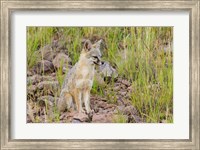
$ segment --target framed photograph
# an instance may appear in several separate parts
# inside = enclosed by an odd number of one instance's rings
[[[199,138],[200,134],[199,127],[199,50],[200,46],[199,31],[200,21],[199,0],[193,1],[61,1],[27,1],[15,0],[13,1],[1,1],[1,108],[1,149],[137,149],[200,149]]]

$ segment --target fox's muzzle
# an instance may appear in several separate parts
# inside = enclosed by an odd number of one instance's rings
[[[97,65],[101,65],[101,60],[98,59],[96,62],[93,62]]]

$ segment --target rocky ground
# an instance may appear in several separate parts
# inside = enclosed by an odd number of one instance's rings
[[[40,123],[49,122],[60,122],[65,123],[69,122],[76,123],[85,123],[83,122],[92,123],[138,123],[143,121],[139,116],[137,111],[131,103],[130,96],[134,89],[132,88],[131,84],[128,80],[118,77],[117,72],[108,62],[104,62],[99,68],[96,74],[96,81],[98,81],[98,84],[106,87],[102,91],[101,96],[94,92],[91,93],[91,109],[93,110],[93,114],[88,115],[83,113],[78,113],[74,110],[69,111],[59,114],[56,109],[56,104],[60,94],[60,88],[61,86],[59,82],[58,70],[61,69],[61,73],[64,74],[66,70],[72,67],[70,58],[67,54],[67,50],[64,43],[59,40],[54,38],[51,44],[45,46],[36,51],[37,54],[42,57],[32,68],[28,70],[27,75],[27,123],[42,122]],[[104,82],[110,80],[110,76],[114,77],[114,81],[111,87],[110,82]]]
[[[76,123],[85,122],[104,123],[121,122],[138,123],[143,121],[138,115],[137,110],[133,107],[129,98],[129,94],[132,89],[130,83],[125,80],[118,78],[114,85],[113,91],[116,92],[116,97],[111,97],[112,101],[108,99],[102,97],[95,94],[91,94],[91,109],[94,111],[92,115],[87,115],[83,113],[80,114],[73,110],[69,111],[63,113],[58,116],[54,113],[55,105],[59,97],[54,96],[60,92],[53,92],[55,91],[59,91],[59,85],[57,80],[53,75],[49,76],[34,75],[28,77],[28,82],[32,81],[32,85],[28,85],[28,91],[27,114],[27,122],[49,122],[49,121],[56,122],[71,122]],[[107,95],[106,91],[105,89],[104,94]],[[36,121],[36,116],[38,120]]]

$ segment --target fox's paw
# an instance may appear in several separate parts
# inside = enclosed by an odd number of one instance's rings
[[[90,120],[92,120],[93,114],[94,114],[94,110],[90,110],[89,114],[88,112],[87,114]]]
[[[79,113],[85,113],[85,112],[82,108],[81,110],[80,108]]]

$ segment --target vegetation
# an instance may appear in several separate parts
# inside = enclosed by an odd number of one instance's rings
[[[165,121],[169,123],[173,122],[173,57],[171,43],[173,40],[173,27],[61,27],[27,27],[27,66],[29,70],[42,58],[38,56],[36,52],[42,47],[50,43],[55,33],[61,33],[65,38],[68,55],[71,58],[73,66],[78,60],[82,46],[81,41],[84,39],[88,38],[92,40],[98,39],[102,39],[105,41],[102,47],[103,59],[111,63],[117,70],[119,77],[126,79],[131,83],[132,87],[130,98],[132,104],[139,113],[140,117],[144,119],[148,123]],[[105,97],[114,104],[117,101],[115,97],[116,93],[112,91],[113,84],[109,84],[104,87],[98,86],[96,82],[95,82],[91,93],[97,94],[103,97],[104,96],[103,92],[104,88],[108,90],[110,94]],[[62,71],[58,69],[56,75],[60,85],[62,85],[63,79]],[[120,122],[124,122],[123,116],[117,120]]]

